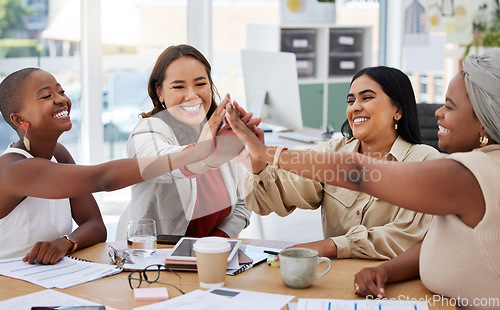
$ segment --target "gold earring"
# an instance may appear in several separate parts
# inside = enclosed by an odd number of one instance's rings
[[[398,120],[395,120],[395,122],[394,129],[397,130],[398,128]]]
[[[480,147],[483,147],[487,145],[489,140],[486,136],[480,136],[479,141],[480,143]]]
[[[28,122],[22,123],[20,127],[24,130],[25,130],[25,134],[23,140],[24,145],[28,152],[29,150],[30,152],[30,142],[28,138],[27,137],[27,132],[30,125],[30,123]]]

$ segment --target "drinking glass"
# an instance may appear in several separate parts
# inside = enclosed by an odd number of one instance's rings
[[[156,250],[157,246],[157,237],[155,221],[152,219],[145,219],[141,219],[129,220],[128,224],[127,233],[127,241],[129,252],[136,256],[149,256],[153,254]]]

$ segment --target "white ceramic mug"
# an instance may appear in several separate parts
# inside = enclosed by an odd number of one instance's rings
[[[331,259],[324,257],[320,257],[317,251],[305,248],[290,248],[281,251],[279,254],[280,270],[282,279],[286,286],[293,288],[306,288],[312,285],[315,280],[320,278],[326,274],[331,268]],[[326,262],[328,264],[327,269],[317,275],[317,266],[322,262]]]

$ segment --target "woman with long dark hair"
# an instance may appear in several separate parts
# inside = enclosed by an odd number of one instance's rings
[[[245,208],[238,186],[245,170],[242,165],[230,161],[243,150],[243,146],[226,125],[217,132],[215,151],[205,159],[167,173],[153,180],[132,186],[132,200],[120,219],[117,232],[117,238],[124,238],[127,219],[146,218],[155,219],[158,233],[196,237],[209,236],[238,237],[241,230],[248,226],[251,212]],[[141,113],[142,117],[131,134],[127,144],[128,157],[140,157],[156,156],[189,150],[203,138],[200,133],[206,121],[210,119],[217,107],[216,98],[218,94],[211,76],[211,66],[204,56],[195,48],[189,45],[169,46],[158,58],[148,82],[148,92],[153,104],[153,109],[149,112]],[[256,124],[261,120],[255,119],[240,108],[249,124]],[[223,105],[230,101],[230,97],[226,94]]]
[[[252,173],[245,180],[245,186],[249,194],[245,199],[248,208],[257,213],[264,215],[274,212],[281,216],[286,216],[297,208],[306,209],[317,209],[321,206],[324,240],[300,244],[296,246],[314,248],[323,256],[342,258],[358,258],[387,259],[392,258],[422,240],[430,224],[431,216],[416,212],[402,209],[395,205],[367,194],[311,180],[286,171],[264,161],[252,160]],[[382,66],[361,69],[353,78],[347,100],[346,121],[343,127],[344,136],[341,140],[335,139],[315,145],[309,153],[311,157],[317,152],[351,152],[360,153],[373,158],[396,162],[405,161],[419,161],[441,157],[433,147],[421,144],[415,98],[412,86],[408,77],[398,69]],[[337,175],[331,175],[331,179],[341,177]]]

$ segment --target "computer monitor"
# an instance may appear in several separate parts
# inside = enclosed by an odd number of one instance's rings
[[[294,130],[302,130],[303,127],[299,93],[296,57],[294,53],[261,51],[255,50],[242,50],[241,55],[247,107],[248,112],[252,112],[257,117],[262,117],[262,128],[271,128],[275,131]]]

